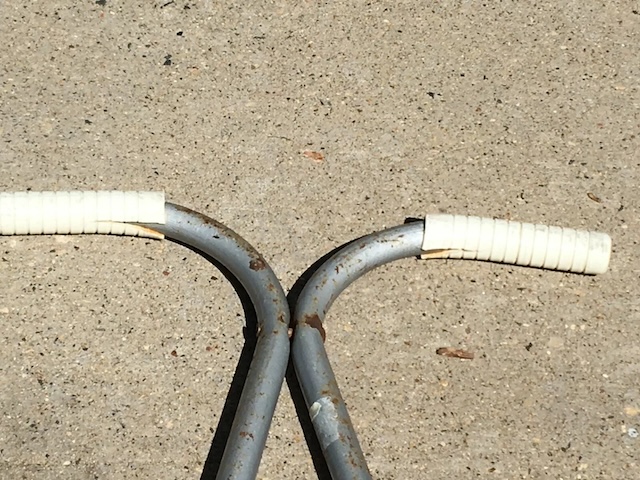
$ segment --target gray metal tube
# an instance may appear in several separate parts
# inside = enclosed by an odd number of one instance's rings
[[[289,356],[290,343],[288,338],[289,310],[284,292],[274,273],[259,253],[245,240],[230,229],[212,219],[181,206],[165,203],[166,225],[155,224],[143,225],[209,255],[227,268],[245,288],[255,308],[259,332],[255,351],[216,479],[255,480],[277,400],[284,378]]]
[[[301,291],[294,309],[295,332],[292,347],[292,359],[316,433],[332,476],[335,480],[350,479],[370,479],[371,477],[324,347],[324,331],[322,323],[331,305],[343,290],[357,279],[376,267],[398,259],[420,255],[424,231],[424,222],[415,222],[368,235],[349,244],[339,251],[323,264],[312,276]]]

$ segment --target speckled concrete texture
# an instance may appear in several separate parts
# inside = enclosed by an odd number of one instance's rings
[[[87,0],[80,2],[3,2],[0,6],[0,187],[3,191],[95,189],[165,190],[170,200],[209,215],[239,232],[264,254],[287,289],[320,256],[352,238],[431,212],[470,214],[606,231],[615,244],[609,273],[589,277],[474,262],[404,260],[376,270],[350,287],[333,306],[327,322],[327,347],[374,477],[384,479],[640,479],[640,439],[628,434],[640,426],[640,264],[638,246],[640,223],[640,12],[638,2],[480,2],[475,0],[435,2],[228,2]],[[241,304],[229,282],[211,265],[180,245],[128,237],[0,237],[0,340],[0,477],[10,479],[200,479],[243,344]],[[317,476],[286,385],[282,392],[259,473],[261,479],[305,479]],[[437,356],[434,350],[450,345],[475,352],[473,361]]]

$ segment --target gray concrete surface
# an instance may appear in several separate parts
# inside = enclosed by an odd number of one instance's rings
[[[596,278],[470,262],[405,260],[373,272],[349,289],[334,305],[327,325],[328,349],[374,476],[384,479],[640,479],[640,439],[628,436],[628,428],[640,427],[639,176],[640,103],[639,6],[636,2],[361,2],[266,2],[259,5],[208,1],[3,2],[0,8],[0,186],[1,190],[163,189],[171,200],[207,214],[237,230],[264,253],[287,289],[319,256],[354,237],[430,212],[473,214],[607,231],[615,243],[609,272]],[[91,236],[1,238],[0,477],[9,479],[200,478],[243,341],[241,304],[219,271],[184,248],[167,242]],[[288,390],[284,386],[258,478],[302,479],[316,476]],[[434,355],[442,346],[466,347],[477,355],[471,362]],[[322,152],[323,161],[310,159],[304,152]]]

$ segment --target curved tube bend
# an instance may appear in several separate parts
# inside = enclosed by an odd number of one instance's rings
[[[292,347],[292,359],[314,427],[332,477],[336,479],[370,479],[371,475],[347,411],[323,344],[324,334],[322,323],[332,303],[346,287],[371,270],[381,265],[403,258],[420,255],[424,226],[423,222],[415,222],[368,235],[349,244],[335,254],[316,271],[306,284],[299,296],[294,313],[295,331]]]
[[[166,202],[166,224],[141,224],[141,226],[160,232],[169,238],[190,246],[212,257],[226,267],[245,288],[255,308],[259,330],[255,351],[217,476],[218,479],[233,479],[254,480],[256,476],[272,418],[283,381],[289,356],[290,344],[288,336],[289,310],[284,292],[273,271],[259,253],[245,240],[229,228],[206,216],[177,205]]]
[[[325,335],[322,323],[332,303],[345,288],[367,272],[383,264],[402,258],[424,254],[424,258],[466,258],[590,274],[605,273],[609,262],[612,239],[603,233],[468,216],[438,214],[426,216],[425,221],[412,223],[368,235],[347,245],[327,260],[311,277],[300,293],[294,312],[295,332],[292,347],[292,358],[309,413],[332,476],[337,479],[355,478],[370,479],[370,474],[323,345]]]
[[[236,413],[218,471],[217,478],[230,479],[253,480],[256,476],[272,418],[284,378],[289,356],[290,344],[288,335],[289,319],[289,308],[284,292],[274,273],[259,253],[245,240],[229,228],[203,215],[180,206],[165,202],[163,192],[82,191],[62,192],[28,192],[0,193],[0,235],[97,233],[142,236],[161,239],[165,235],[217,260],[239,281],[248,294],[256,312],[258,329],[255,349]]]

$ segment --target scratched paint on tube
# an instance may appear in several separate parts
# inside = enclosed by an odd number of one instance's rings
[[[314,402],[309,409],[310,416],[316,432],[316,434],[323,450],[331,444],[339,439],[338,424],[338,413],[336,408],[330,397],[324,395]]]

